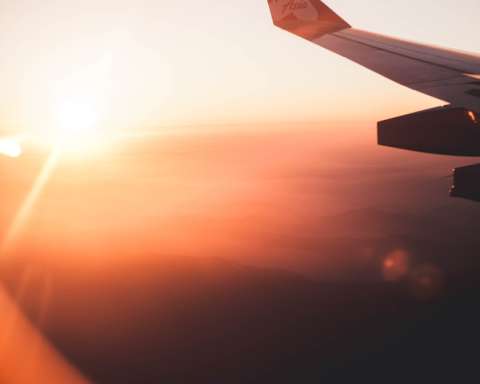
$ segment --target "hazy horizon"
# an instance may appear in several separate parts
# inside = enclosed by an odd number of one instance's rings
[[[63,155],[23,224],[11,253],[22,259],[28,254],[34,259],[73,263],[104,262],[114,267],[132,259],[153,258],[165,255],[219,257],[239,261],[246,265],[268,266],[292,271],[323,279],[343,278],[351,273],[349,269],[362,262],[360,248],[370,248],[384,236],[390,243],[379,260],[368,260],[372,267],[397,246],[404,247],[402,237],[420,236],[432,239],[432,234],[450,228],[452,238],[461,238],[473,219],[480,214],[476,203],[449,197],[448,191],[452,181],[448,176],[453,167],[475,163],[475,158],[467,159],[428,155],[376,146],[375,130],[367,126],[360,128],[355,137],[346,137],[343,130],[335,131],[326,126],[296,124],[267,130],[237,127],[235,131],[186,131],[125,138],[95,154]],[[14,218],[48,153],[33,149],[18,159],[2,158],[0,162],[8,188],[4,192],[4,207],[0,220],[4,233]],[[464,216],[470,211],[467,220],[449,223],[448,216]],[[333,247],[334,254],[342,254],[342,258],[320,255]],[[350,242],[353,249],[340,249]],[[415,219],[426,223],[414,226]],[[356,219],[355,226],[347,223]]]

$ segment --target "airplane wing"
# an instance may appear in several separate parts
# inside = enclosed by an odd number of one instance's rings
[[[448,106],[387,120],[379,123],[379,144],[426,152],[457,155],[480,156],[480,56],[416,43],[355,29],[322,2],[318,0],[268,0],[274,24],[279,27],[349,59],[381,75],[409,88],[448,102]]]
[[[406,41],[352,28],[350,25],[319,0],[268,0],[275,25],[345,57],[394,81],[415,90],[445,101],[456,106],[461,106],[480,112],[480,56]]]

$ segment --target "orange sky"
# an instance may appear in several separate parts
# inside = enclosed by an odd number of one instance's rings
[[[29,143],[24,143],[24,157],[2,160],[2,172],[9,184],[0,218],[7,244],[28,232],[40,241],[37,250],[61,237],[63,244],[84,242],[81,233],[93,244],[108,244],[121,233],[147,250],[162,244],[166,250],[191,250],[186,238],[199,250],[197,241],[209,243],[204,233],[222,229],[221,242],[235,232],[234,238],[253,222],[262,228],[293,223],[314,206],[314,214],[327,215],[371,205],[371,194],[386,199],[374,203],[389,206],[392,184],[373,177],[370,184],[355,177],[374,162],[388,166],[405,164],[406,153],[376,147],[375,122],[386,117],[418,110],[442,103],[394,84],[330,53],[273,27],[266,2],[254,0],[235,3],[186,4],[155,1],[87,1],[81,3],[46,1],[41,6],[32,1],[0,5],[0,46],[12,54],[0,63],[1,96],[5,102],[0,107],[4,130],[35,132],[41,138],[56,129],[66,129],[66,134],[95,120],[94,128],[140,133],[147,128],[158,136],[138,137],[139,147],[104,146],[98,154],[90,147],[91,141],[86,140],[88,151],[46,162]],[[475,50],[470,20],[477,5],[469,1],[452,17],[453,1],[443,0],[445,7],[420,4],[414,13],[411,7],[374,2],[367,8],[344,1],[329,2],[348,20],[361,27],[425,41]],[[320,173],[322,198],[303,192],[310,187],[287,175],[298,173]],[[206,124],[197,128],[195,135],[171,136],[175,124]],[[431,177],[440,178],[447,174],[454,161],[445,160]],[[231,125],[219,123],[253,123],[247,126],[236,126],[244,135],[237,138]],[[320,121],[314,125],[276,124],[290,121]],[[263,137],[259,132],[274,130],[289,134]],[[214,123],[217,137],[202,137],[203,129],[211,131]],[[431,159],[410,154],[411,166],[416,170],[416,159]],[[425,15],[444,22],[429,22],[431,28],[425,28]],[[158,242],[159,230],[170,243]],[[75,134],[73,144],[84,141]],[[283,215],[284,208],[295,214]],[[328,172],[337,178],[332,183]],[[358,165],[365,157],[368,164]],[[153,240],[141,236],[151,234]],[[274,124],[259,124],[263,120]]]

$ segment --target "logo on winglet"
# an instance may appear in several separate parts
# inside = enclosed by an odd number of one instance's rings
[[[269,0],[270,6],[275,20],[282,20],[289,17],[294,17],[299,20],[303,20],[306,21],[318,19],[318,13],[317,11],[308,0]]]
[[[283,5],[283,9],[282,14],[291,13],[299,10],[308,8],[308,3],[305,1],[301,1],[289,0]]]

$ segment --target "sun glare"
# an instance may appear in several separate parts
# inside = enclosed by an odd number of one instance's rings
[[[48,92],[48,98],[47,117],[45,121],[48,126],[46,130],[49,141],[64,154],[75,153],[85,155],[97,151],[104,142],[106,121],[110,116],[110,100],[113,96],[111,79],[112,73],[112,59],[110,53],[106,52],[99,57],[91,60],[90,64],[82,67],[73,67],[61,75],[56,76]]]
[[[56,106],[56,110],[57,126],[61,135],[67,135],[77,137],[91,134],[97,124],[98,118],[98,114],[93,106],[88,104],[89,103],[74,101],[63,101]]]
[[[102,140],[102,136],[99,112],[93,102],[78,99],[80,100],[62,100],[55,104],[53,110],[55,119],[54,136],[53,140],[56,146],[63,152],[84,152],[92,150],[98,146]]]

